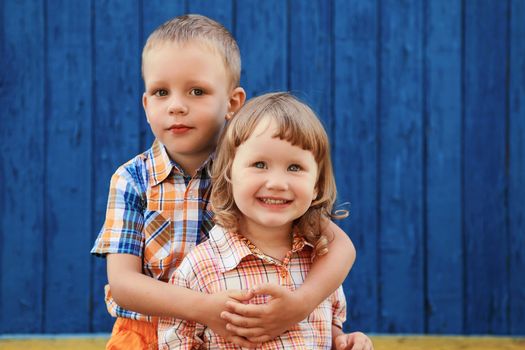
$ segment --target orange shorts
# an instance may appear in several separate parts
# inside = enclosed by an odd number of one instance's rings
[[[106,345],[106,350],[124,350],[128,349],[135,350],[135,349],[154,350],[158,349],[157,324],[148,322],[129,319],[119,317],[115,322],[111,336],[111,337]]]

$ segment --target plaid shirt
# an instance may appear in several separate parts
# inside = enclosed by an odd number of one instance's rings
[[[207,293],[212,293],[229,289],[245,289],[267,282],[276,283],[286,287],[290,290],[294,290],[302,284],[311,266],[312,247],[298,235],[294,235],[292,249],[281,262],[264,254],[245,238],[239,235],[227,233],[220,226],[215,226],[210,232],[210,238],[188,254],[171,279],[171,283],[191,289]],[[263,344],[261,349],[331,349],[332,341],[332,324],[341,328],[346,316],[346,305],[342,286],[337,291],[316,308],[308,317],[293,328],[275,339]],[[171,318],[159,318],[159,349],[240,349],[240,347],[228,342],[205,326],[194,322]],[[268,301],[268,296],[257,296],[252,303],[261,304]]]
[[[159,141],[155,140],[150,149],[118,168],[111,180],[106,216],[105,222],[91,251],[93,255],[105,257],[109,253],[132,254],[142,258],[144,274],[166,282],[188,252],[200,242],[207,239],[208,233],[213,226],[213,214],[209,206],[210,178],[208,172],[209,159],[199,170],[193,178],[186,177],[181,168],[170,159],[164,147]],[[152,317],[147,316],[121,308],[114,301],[108,286],[106,286],[106,303],[111,316],[129,318],[146,321],[153,321]]]

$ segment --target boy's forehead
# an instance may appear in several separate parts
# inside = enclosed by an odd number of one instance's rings
[[[227,66],[225,57],[212,41],[198,38],[197,38],[182,42],[171,40],[159,40],[150,44],[149,47],[145,48],[142,57],[142,69],[144,74],[144,67],[152,56],[151,54],[158,54],[166,48],[174,48],[178,50],[184,50],[189,48],[203,51],[203,54],[212,55],[219,59],[224,66],[229,77],[231,77],[231,73]]]

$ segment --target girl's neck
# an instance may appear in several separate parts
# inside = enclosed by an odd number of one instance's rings
[[[241,220],[239,224],[240,232],[246,238],[265,254],[278,260],[282,261],[286,255],[292,248],[292,242],[293,238],[292,233],[292,228],[291,224],[284,227],[264,227],[256,225],[252,223],[248,223]]]

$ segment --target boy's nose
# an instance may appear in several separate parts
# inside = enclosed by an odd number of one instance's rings
[[[168,113],[171,115],[184,115],[188,113],[188,108],[184,102],[179,99],[173,99],[168,107]]]

